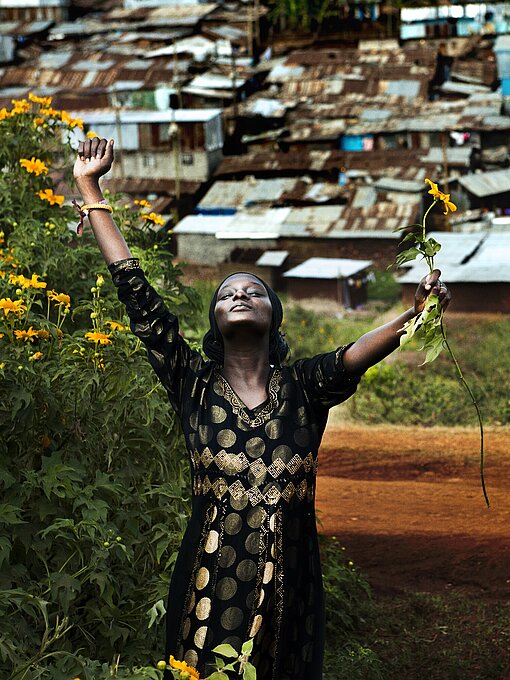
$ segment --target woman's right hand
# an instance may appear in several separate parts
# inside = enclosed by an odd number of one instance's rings
[[[95,137],[79,143],[78,156],[74,165],[73,172],[76,183],[79,189],[80,184],[85,184],[98,183],[99,178],[107,173],[111,168],[114,159],[113,140],[102,139]]]

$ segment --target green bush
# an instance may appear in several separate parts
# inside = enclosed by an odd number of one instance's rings
[[[0,616],[0,677],[15,680],[34,680],[40,677],[90,680],[115,674],[126,677],[159,677],[154,669],[127,671],[127,667],[160,659],[164,640],[158,624],[164,614],[169,575],[189,512],[188,466],[177,425],[165,394],[149,366],[140,342],[126,330],[123,314],[110,281],[102,282],[106,269],[90,235],[79,240],[67,224],[77,222],[76,214],[53,190],[72,154],[67,138],[69,130],[79,124],[43,101],[20,101],[10,111],[0,110],[0,164],[4,169],[0,182],[1,221],[0,268],[0,441]],[[157,240],[150,228],[147,210],[115,203],[115,219],[172,307],[192,323],[198,304],[194,292],[180,285],[163,237]]]

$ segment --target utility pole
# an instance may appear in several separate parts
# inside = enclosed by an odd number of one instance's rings
[[[116,131],[118,142],[118,149],[116,149],[116,154],[119,165],[121,179],[125,178],[124,156],[122,132],[122,127],[120,115],[121,106],[120,99],[117,92],[113,92],[113,100],[115,115],[115,123]]]
[[[180,188],[180,158],[181,154],[180,143],[180,131],[176,121],[175,110],[182,107],[180,82],[178,74],[177,51],[175,41],[173,47],[173,73],[172,84],[177,95],[171,96],[170,107],[172,112],[171,121],[168,131],[171,143],[174,163],[175,185],[175,205],[172,211],[174,226],[179,220],[179,206],[181,193]]]
[[[238,114],[237,97],[236,71],[236,59],[234,47],[232,43],[230,43],[231,51],[231,79],[232,85],[233,107],[233,113],[235,121],[237,121]]]

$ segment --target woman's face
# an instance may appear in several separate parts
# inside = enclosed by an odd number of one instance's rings
[[[219,331],[224,338],[228,338],[240,328],[250,327],[258,334],[269,333],[272,319],[272,307],[266,290],[262,283],[255,277],[249,274],[234,274],[223,282],[218,293],[214,312]]]

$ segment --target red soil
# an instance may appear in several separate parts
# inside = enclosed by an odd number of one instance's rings
[[[387,592],[398,590],[437,592],[456,590],[481,596],[506,599],[510,594],[510,430],[503,428],[486,431],[486,454],[485,477],[492,508],[486,508],[479,479],[479,433],[473,429],[340,426],[328,428],[320,451],[317,499],[318,514],[324,533],[337,536],[349,556],[367,577],[373,588]]]

